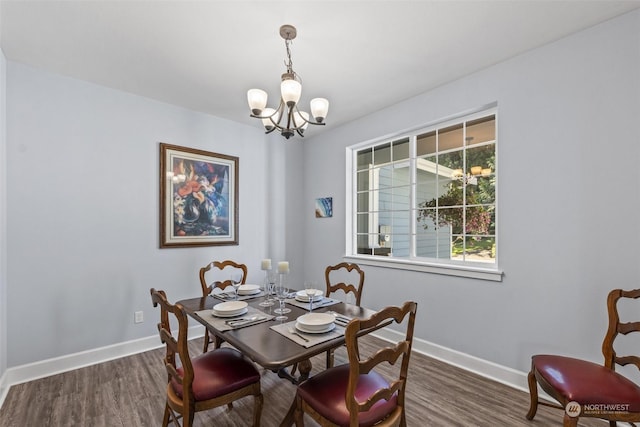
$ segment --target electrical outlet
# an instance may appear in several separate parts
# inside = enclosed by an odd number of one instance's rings
[[[136,311],[134,314],[134,323],[142,323],[144,320],[143,311]]]

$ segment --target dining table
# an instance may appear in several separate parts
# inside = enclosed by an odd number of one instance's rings
[[[285,306],[292,311],[286,314],[288,320],[276,321],[274,310],[279,305],[264,307],[260,305],[264,297],[246,299],[250,313],[254,315],[251,319],[258,318],[254,313],[263,313],[267,319],[254,323],[250,322],[246,325],[241,324],[237,327],[229,327],[227,322],[213,319],[212,309],[222,301],[212,295],[181,300],[176,303],[181,304],[188,315],[203,325],[209,332],[235,348],[261,367],[276,373],[279,377],[298,384],[308,378],[312,368],[310,358],[341,346],[345,343],[344,331],[345,323],[336,323],[336,327],[326,339],[316,344],[307,340],[316,338],[310,334],[299,334],[293,330],[291,336],[282,328],[293,322],[299,317],[308,313],[303,304],[297,304],[292,298]],[[343,321],[359,318],[367,318],[374,314],[374,310],[333,300],[331,304],[316,303],[315,313],[330,312]],[[291,406],[280,426],[292,426],[295,407],[295,398]],[[292,372],[295,365],[299,373]]]

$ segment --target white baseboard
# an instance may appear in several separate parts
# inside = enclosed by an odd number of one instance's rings
[[[10,387],[14,385],[104,362],[154,349],[161,346],[157,335],[149,337],[50,359],[10,368],[0,377],[0,408],[4,401]],[[420,339],[414,339],[413,346],[414,351],[514,388],[528,393],[527,374],[522,372]],[[404,336],[395,331],[386,328],[375,332],[375,336],[390,342],[398,342]],[[204,333],[204,329],[200,326],[191,326],[188,334],[192,338],[200,338]],[[540,391],[540,398],[547,396]]]
[[[412,349],[417,352],[484,377],[522,391],[529,392],[527,377],[527,373],[510,368],[464,353],[423,340],[414,338]],[[374,335],[387,341],[393,342],[397,342],[404,338],[404,335],[387,328],[375,331]],[[545,394],[540,390],[541,398],[545,398]]]
[[[2,407],[2,403],[3,403],[7,395],[10,386],[7,381],[7,379],[6,370],[0,378],[0,408]]]
[[[158,348],[162,346],[157,334],[152,336],[90,350],[9,368],[0,379],[0,407],[1,407],[11,386],[65,372],[101,363]],[[204,335],[204,328],[200,326],[191,326],[187,335],[192,338],[198,338]]]

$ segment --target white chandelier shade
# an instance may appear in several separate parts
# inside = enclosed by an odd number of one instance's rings
[[[268,95],[266,92],[260,89],[250,89],[247,93],[248,101],[252,114],[256,115],[260,115],[265,108],[267,103]]]
[[[326,117],[328,112],[329,104],[328,100],[324,98],[313,98],[310,103],[311,113],[313,117],[317,122],[322,123]]]
[[[302,89],[302,85],[296,80],[289,79],[281,81],[281,95],[283,100],[286,104],[290,108],[295,106],[299,101],[301,96]]]

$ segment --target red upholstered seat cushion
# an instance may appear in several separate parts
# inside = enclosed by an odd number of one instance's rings
[[[206,400],[221,396],[256,382],[260,382],[260,374],[252,363],[243,357],[241,353],[234,349],[228,348],[221,348],[203,354],[192,359],[192,365],[194,369],[194,378],[192,386],[195,400],[200,401]],[[177,395],[182,397],[182,384],[173,378],[170,383]],[[179,375],[183,373],[182,368],[178,368]]]
[[[335,424],[342,426],[349,426],[349,414],[346,407],[345,397],[349,374],[349,365],[342,365],[324,371],[317,375],[312,377],[300,385],[297,392],[300,397],[317,412]],[[359,413],[359,426],[371,426],[388,416],[397,406],[397,393],[388,401],[380,400],[368,411]],[[366,375],[361,375],[355,393],[357,401],[363,402],[378,389],[388,387],[387,380],[373,371]]]
[[[552,355],[537,355],[532,358],[533,365],[540,375],[563,396],[569,401],[574,401],[582,405],[589,404],[629,404],[629,412],[640,412],[640,387],[625,377],[601,365],[578,359],[568,357]]]

